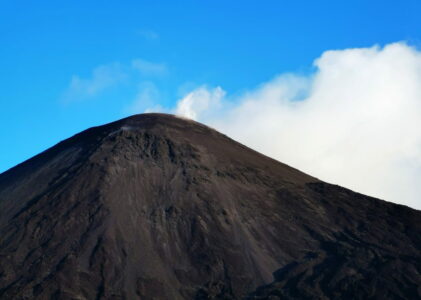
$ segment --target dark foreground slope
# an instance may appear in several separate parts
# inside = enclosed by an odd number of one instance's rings
[[[85,131],[0,175],[0,299],[290,299],[294,298],[311,299],[414,299],[421,297],[421,223],[421,212],[412,209],[361,195],[340,187],[327,184],[253,151],[200,124],[167,115],[148,114],[136,116]]]

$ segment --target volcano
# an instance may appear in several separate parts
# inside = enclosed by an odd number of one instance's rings
[[[0,175],[0,299],[345,299],[415,299],[421,297],[421,211],[373,198],[324,182],[261,154],[200,123],[165,114],[141,114],[83,131]]]

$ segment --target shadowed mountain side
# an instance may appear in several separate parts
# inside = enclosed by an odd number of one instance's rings
[[[327,184],[256,152],[199,123],[163,114],[143,114],[86,130],[0,175],[0,299],[225,299],[256,298],[342,298],[348,296],[355,298],[396,299],[420,297],[420,215],[419,211],[361,195],[345,189]]]

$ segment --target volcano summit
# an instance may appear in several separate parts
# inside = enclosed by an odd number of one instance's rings
[[[199,123],[163,114],[143,114],[89,129],[66,140],[0,175],[0,299],[340,299],[415,299],[421,297],[421,211],[365,196],[341,187],[328,184],[258,153]]]

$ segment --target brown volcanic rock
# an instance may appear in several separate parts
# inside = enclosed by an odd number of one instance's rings
[[[256,152],[199,123],[161,114],[143,114],[87,130],[61,143],[0,175],[0,299],[291,299],[295,298],[312,299],[354,298],[359,299],[413,299],[421,297],[421,212],[416,210],[361,195],[340,187],[327,184]]]

